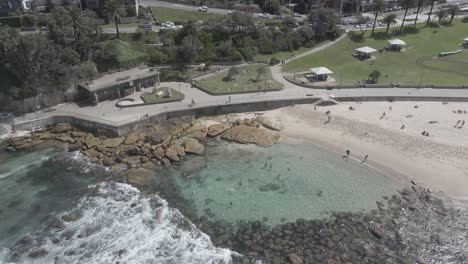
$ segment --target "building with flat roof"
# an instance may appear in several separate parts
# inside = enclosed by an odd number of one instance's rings
[[[160,81],[159,72],[153,68],[145,67],[138,67],[134,68],[112,73],[105,74],[93,80],[79,83],[77,87],[78,95],[78,99],[82,101],[92,101],[95,105],[104,100],[110,100],[124,97],[129,95],[144,88],[159,85]]]

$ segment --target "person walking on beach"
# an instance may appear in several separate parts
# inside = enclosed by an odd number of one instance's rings
[[[367,161],[368,155],[367,153],[364,158],[361,162],[361,163],[365,163]]]
[[[350,152],[350,150],[346,150],[346,155],[343,156],[343,158],[349,158]]]

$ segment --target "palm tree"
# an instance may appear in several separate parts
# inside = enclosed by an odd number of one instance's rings
[[[104,12],[109,16],[113,18],[115,24],[117,37],[118,39],[120,36],[118,25],[119,20],[120,16],[124,15],[125,13],[125,6],[123,0],[107,0],[105,4]]]
[[[447,11],[445,10],[439,9],[441,10],[437,10],[435,13],[438,18],[438,22],[440,25],[441,20],[447,17],[448,15]]]
[[[377,19],[379,15],[382,11],[384,7],[384,1],[382,0],[376,0],[374,4],[374,8],[373,8],[375,16],[373,25],[371,35],[375,34],[374,33],[374,31],[377,21]]]
[[[450,22],[448,23],[452,23],[453,20],[455,16],[459,13],[460,9],[458,5],[450,5],[448,11],[449,16],[450,14]]]
[[[426,4],[427,0],[416,0],[417,9],[416,16],[414,23],[414,27],[416,27],[416,26],[418,19],[419,14],[421,10]]]
[[[401,26],[399,32],[400,30],[400,34],[401,33],[404,26],[405,21],[406,19],[407,13],[409,9],[410,8],[414,6],[414,0],[400,0],[400,3],[401,7],[405,9],[405,11]]]
[[[397,23],[396,18],[397,17],[396,14],[392,14],[394,13],[386,15],[383,19],[383,22],[386,23],[387,27],[386,29],[386,33],[387,35],[390,27],[390,25]]]
[[[430,1],[431,5],[430,10],[428,16],[428,20],[427,18],[426,24],[425,26],[427,27],[430,21],[431,16],[433,11],[433,8],[436,0],[430,0],[431,2]]]

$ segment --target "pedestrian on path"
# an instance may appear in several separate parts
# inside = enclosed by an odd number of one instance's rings
[[[361,163],[365,163],[367,161],[368,155],[367,153],[364,158],[361,162]]]

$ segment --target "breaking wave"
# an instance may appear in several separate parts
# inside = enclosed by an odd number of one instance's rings
[[[169,207],[166,201],[155,195],[148,195],[127,184],[113,183],[101,183],[90,187],[87,193],[72,210],[62,213],[48,220],[46,224],[37,233],[25,236],[10,250],[3,249],[0,253],[0,262],[13,263],[145,263],[171,264],[182,263],[204,264],[208,263],[225,264],[232,263],[231,257],[239,254],[226,249],[216,248],[212,243],[209,236],[203,233],[198,229],[176,209]]]

